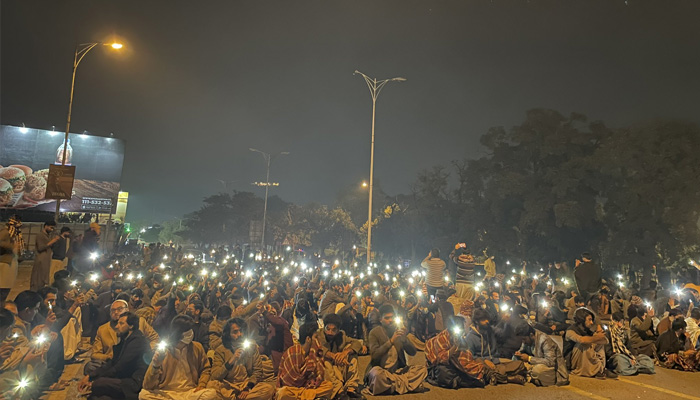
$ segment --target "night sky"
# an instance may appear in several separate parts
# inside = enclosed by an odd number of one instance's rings
[[[121,53],[95,48],[78,67],[71,131],[115,136],[128,141],[121,189],[130,192],[127,220],[157,221],[174,218],[199,208],[203,198],[223,189],[219,180],[234,181],[229,188],[264,193],[249,182],[264,180],[263,159],[248,148],[292,153],[274,161],[270,179],[282,184],[271,192],[293,202],[332,202],[339,190],[368,178],[371,111],[371,99],[363,78],[352,74],[355,68],[378,79],[404,76],[408,82],[388,84],[377,102],[375,178],[389,194],[406,193],[419,170],[457,159],[484,155],[478,139],[489,127],[519,124],[528,108],[548,107],[566,114],[576,111],[616,127],[665,116],[700,122],[700,1],[577,0],[539,1],[406,1],[207,0],[69,1],[1,0],[1,122],[43,129],[65,129],[73,54],[77,43],[118,39],[126,45]]]

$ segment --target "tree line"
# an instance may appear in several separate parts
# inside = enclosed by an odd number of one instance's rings
[[[650,269],[652,265],[678,269],[700,255],[699,179],[700,175],[700,129],[696,124],[674,120],[656,120],[621,128],[611,128],[598,121],[589,121],[584,115],[573,113],[567,116],[550,109],[534,109],[527,112],[524,122],[511,128],[495,127],[480,137],[480,142],[486,154],[480,158],[459,160],[420,171],[407,194],[388,195],[377,184],[374,197],[373,248],[387,257],[422,258],[432,246],[447,250],[458,241],[464,241],[477,255],[485,251],[502,259],[543,263],[572,259],[584,251],[592,252],[604,266],[629,266]],[[273,195],[268,201],[268,236],[279,243],[286,242],[318,252],[350,249],[353,245],[364,246],[367,226],[367,192],[350,186],[339,193],[334,204],[291,204]],[[197,243],[248,243],[250,221],[262,219],[263,199],[249,192],[221,193],[207,197],[199,210],[185,216],[181,229],[163,229],[169,236]]]

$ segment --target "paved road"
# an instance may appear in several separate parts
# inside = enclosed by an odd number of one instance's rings
[[[466,389],[452,390],[426,385],[429,391],[418,394],[408,394],[400,397],[406,400],[433,400],[462,399],[495,400],[505,399],[528,400],[559,399],[566,400],[609,399],[622,400],[643,399],[647,400],[662,399],[677,399],[700,400],[700,373],[691,373],[657,368],[657,374],[628,377],[622,377],[617,380],[601,380],[571,376],[571,385],[564,387],[539,388],[531,384],[489,386],[482,389]],[[18,283],[9,298],[13,298],[19,291],[28,289],[31,270],[31,263],[23,263],[19,270]],[[68,389],[41,397],[47,400],[76,399],[76,383],[74,382]],[[82,364],[68,365],[61,379],[82,378]],[[410,363],[419,365],[425,362],[424,353],[418,353],[415,358],[409,359]],[[360,357],[360,371],[364,372],[370,357]],[[369,397],[379,399],[383,397]]]

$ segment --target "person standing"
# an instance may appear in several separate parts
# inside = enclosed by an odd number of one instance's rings
[[[30,290],[37,291],[44,286],[48,285],[49,281],[49,277],[52,255],[52,248],[53,244],[59,241],[60,237],[51,238],[51,234],[55,229],[56,225],[55,221],[51,220],[44,223],[43,228],[36,238],[35,244],[36,248],[36,254],[30,282]]]
[[[0,230],[0,304],[5,301],[14,284],[17,277],[18,265],[17,258],[24,247],[24,242],[21,231],[21,220],[16,216],[14,216],[9,219],[4,229]]]
[[[67,262],[67,252],[69,244],[70,228],[64,226],[61,230],[58,239],[59,240],[52,245],[52,253],[49,276],[50,284],[53,284],[55,272],[66,268]]]
[[[593,262],[591,255],[587,252],[583,252],[581,256],[583,261],[576,259],[576,266],[574,274],[579,293],[584,299],[585,304],[589,304],[592,300],[594,304],[589,305],[594,312],[598,310],[597,303],[594,299],[598,293],[602,286],[601,270],[600,266]]]
[[[422,261],[421,266],[427,270],[426,276],[426,280],[428,295],[435,295],[437,290],[443,287],[444,283],[444,274],[446,266],[445,262],[440,257],[439,249],[433,248],[425,259]]]
[[[475,262],[474,258],[466,248],[466,243],[459,243],[455,245],[455,249],[451,252],[449,257],[456,266],[455,287],[458,297],[464,300],[474,300]]]

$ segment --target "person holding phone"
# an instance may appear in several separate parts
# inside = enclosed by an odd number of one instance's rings
[[[67,257],[66,259],[69,243],[69,239],[71,232],[70,228],[65,226],[61,228],[60,234],[57,237],[57,241],[51,246],[52,252],[49,276],[50,284],[53,284],[54,278],[54,274],[58,271],[66,268],[67,262]]]

